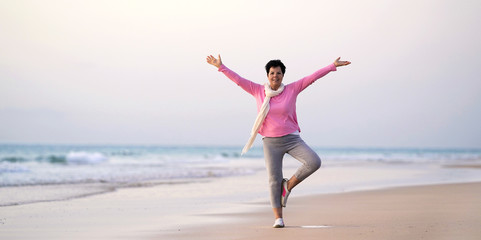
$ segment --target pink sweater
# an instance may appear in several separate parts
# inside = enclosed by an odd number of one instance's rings
[[[269,103],[270,105],[270,109],[259,131],[262,136],[269,137],[279,137],[293,133],[300,130],[296,114],[296,103],[297,95],[307,87],[320,78],[332,71],[336,71],[335,65],[331,64],[299,80],[286,85],[282,93],[272,98]],[[250,94],[255,97],[257,104],[257,109],[259,110],[265,98],[264,86],[243,78],[228,68],[224,65],[221,65],[218,70],[226,75],[230,79]]]

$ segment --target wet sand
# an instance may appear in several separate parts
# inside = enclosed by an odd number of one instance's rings
[[[290,199],[284,213],[285,222],[287,226],[283,229],[274,229],[270,226],[273,222],[271,211],[266,210],[243,214],[226,214],[215,216],[224,218],[228,223],[207,225],[201,227],[182,229],[178,231],[159,235],[150,239],[290,239],[391,239],[395,240],[416,239],[451,239],[476,240],[481,239],[481,183],[464,183],[462,184],[447,184],[423,186],[393,188],[389,189],[311,196]]]

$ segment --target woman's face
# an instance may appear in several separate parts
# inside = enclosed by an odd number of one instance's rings
[[[271,67],[268,74],[268,79],[270,86],[272,90],[277,90],[280,86],[282,82],[283,78],[283,74],[280,67]]]

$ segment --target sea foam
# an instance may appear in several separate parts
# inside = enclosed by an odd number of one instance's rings
[[[67,163],[78,164],[94,164],[106,162],[108,158],[102,154],[97,152],[93,153],[83,152],[69,152],[66,157]]]

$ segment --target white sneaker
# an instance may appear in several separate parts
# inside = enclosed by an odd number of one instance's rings
[[[282,218],[277,218],[275,221],[274,226],[273,224],[273,228],[283,228],[285,226]]]
[[[282,207],[286,207],[287,200],[290,193],[290,191],[288,191],[287,184],[288,179],[283,179],[282,184],[281,202]]]

